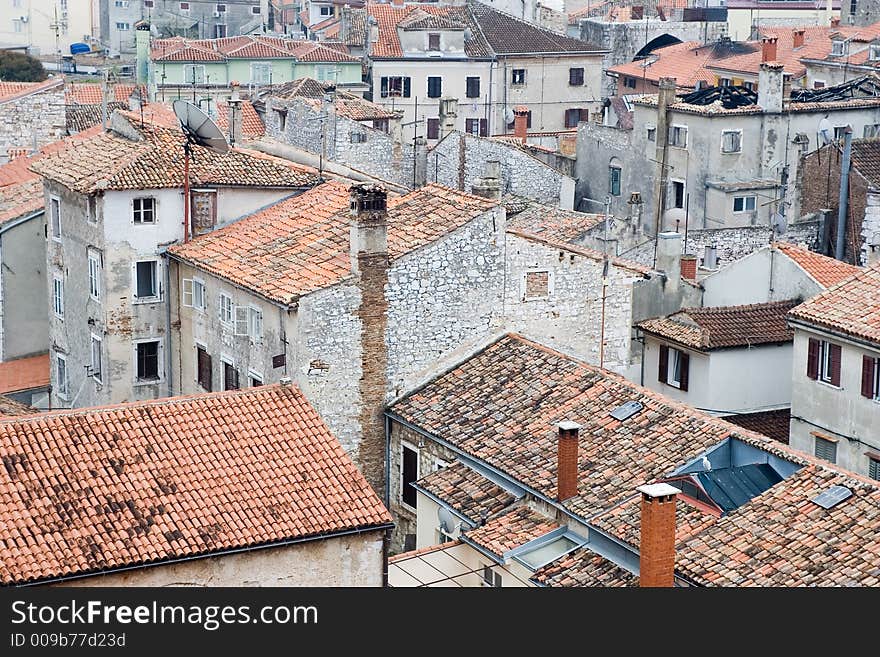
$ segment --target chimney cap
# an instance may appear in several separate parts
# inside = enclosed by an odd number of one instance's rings
[[[292,381],[290,377],[284,376],[286,377],[281,377],[279,381],[280,385],[285,387],[291,385]]]
[[[677,495],[681,492],[679,489],[666,483],[656,483],[652,484],[648,484],[637,487],[637,490],[647,497],[652,498]]]
[[[582,429],[581,425],[575,422],[566,420],[559,422],[557,426],[559,430],[564,431],[576,431]]]

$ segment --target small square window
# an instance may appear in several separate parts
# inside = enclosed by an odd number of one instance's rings
[[[739,196],[733,198],[733,211],[737,213],[754,211],[756,208],[756,196]]]
[[[492,566],[484,564],[482,572],[482,585],[490,587],[502,587],[502,576],[494,570]]]
[[[133,199],[133,221],[135,225],[146,224],[155,224],[155,199],[149,197],[145,198],[137,198]]]
[[[569,68],[569,86],[582,86],[584,83],[584,68],[580,67],[576,68]]]
[[[526,69],[512,69],[511,85],[517,85],[522,86],[526,84]]]
[[[153,259],[148,261],[140,261],[135,263],[135,299],[154,299],[158,298],[158,262]]]
[[[429,33],[428,38],[428,51],[440,51],[441,48],[440,43],[440,33]]]
[[[159,356],[160,352],[159,341],[148,341],[136,343],[136,377],[138,381],[156,381],[160,379],[160,360]]]
[[[722,138],[721,149],[723,153],[740,153],[741,151],[742,132],[739,130],[726,130],[722,132]]]

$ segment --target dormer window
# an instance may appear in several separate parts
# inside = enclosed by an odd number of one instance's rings
[[[839,56],[845,54],[845,41],[841,40],[833,40],[832,43],[831,55]]]
[[[440,40],[440,33],[428,33],[428,44],[427,51],[441,51]]]

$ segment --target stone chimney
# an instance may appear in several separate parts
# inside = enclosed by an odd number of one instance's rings
[[[640,486],[637,490],[641,493],[640,563],[639,574],[640,587],[674,587],[676,512],[676,497],[680,490],[666,483]]]
[[[378,23],[370,20],[373,16],[368,16],[368,40],[371,51],[373,46],[373,45],[378,42],[379,36],[379,28]]]
[[[227,102],[229,141],[231,146],[242,140],[243,113],[242,102],[239,95],[240,84],[234,80],[230,82],[231,95]]]
[[[428,155],[427,140],[422,136],[417,136],[415,140],[414,149],[414,166],[413,187],[418,188],[423,187],[427,181],[427,163]]]
[[[514,134],[516,138],[520,139],[522,143],[525,143],[527,139],[528,117],[529,110],[527,106],[523,105],[518,105],[513,108],[514,116]]]
[[[151,27],[149,21],[145,20],[141,20],[134,24],[136,35],[136,81],[138,85],[149,85],[150,38],[150,31]]]
[[[690,281],[696,281],[697,273],[697,256],[692,254],[682,254],[680,261],[680,271],[681,277]]]
[[[643,228],[642,224],[644,205],[640,192],[636,191],[630,194],[630,198],[628,201],[629,211],[628,215],[633,231],[641,231]]]
[[[774,62],[770,63],[765,62],[760,65],[759,79],[758,84],[758,104],[766,113],[781,113],[783,109],[784,77],[782,64]]]
[[[350,188],[350,244],[352,271],[360,292],[360,303],[355,313],[360,323],[360,364],[359,395],[360,407],[359,420],[361,439],[357,452],[356,464],[379,496],[384,499],[385,483],[385,426],[382,412],[386,400],[387,384],[386,370],[387,366],[386,331],[388,306],[384,290],[388,280],[389,258],[387,244],[387,192],[383,186],[370,183],[358,183]]]
[[[351,30],[351,6],[348,4],[344,4],[341,10],[340,25],[339,37],[342,43],[346,43]]]
[[[501,185],[500,164],[500,160],[488,160],[486,164],[484,175],[476,179],[472,186],[471,193],[477,196],[500,201],[501,197]]]
[[[669,128],[668,107],[676,102],[676,78],[666,77],[661,77],[659,81],[659,87],[657,111],[657,122],[655,136],[655,159],[659,169],[655,178],[653,194],[652,199],[656,199],[656,206],[654,210],[654,229],[651,233],[655,235],[663,231],[663,216],[666,206],[666,197],[668,185],[668,138]]]
[[[440,130],[439,137],[441,140],[447,135],[455,129],[457,114],[457,109],[458,99],[449,97],[442,97],[439,102],[439,116]]]
[[[798,28],[793,31],[793,48],[797,49],[804,46],[805,40],[805,30],[802,28]]]
[[[571,421],[563,421],[558,424],[557,455],[557,501],[561,502],[576,495],[578,487],[578,445],[580,425]]]
[[[674,291],[680,286],[682,243],[681,234],[674,232],[662,232],[658,234],[655,264],[655,270],[662,272],[667,276],[664,286],[665,291]]]
[[[762,38],[762,62],[775,62],[777,59],[777,46],[778,38],[776,37],[766,36]]]

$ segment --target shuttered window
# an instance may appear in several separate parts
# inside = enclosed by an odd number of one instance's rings
[[[411,91],[411,82],[409,77],[399,76],[380,77],[380,93],[381,97],[410,97]]]
[[[582,86],[584,83],[584,68],[569,68],[569,85],[576,86]]]
[[[869,399],[875,399],[880,400],[880,359],[872,357],[867,355],[863,355],[861,386],[861,395]]]
[[[480,77],[466,77],[466,98],[478,98],[480,95]]]
[[[816,436],[815,441],[814,455],[818,458],[825,460],[831,463],[836,463],[837,442]]]
[[[430,98],[439,98],[442,94],[442,78],[437,76],[432,76],[427,78],[427,96]]]
[[[239,389],[239,377],[238,372],[234,365],[231,363],[225,361],[223,362],[224,382],[224,390],[235,390]]]
[[[880,459],[877,459],[869,457],[869,461],[868,474],[869,478],[876,480],[880,480]]]
[[[841,346],[822,340],[818,341],[818,379],[822,381],[838,387],[840,386],[841,364]]]
[[[208,392],[212,391],[212,370],[211,357],[203,347],[197,347],[197,377],[199,385]]]
[[[689,354],[681,350],[669,347],[666,345],[660,345],[658,380],[662,383],[678,388],[683,391],[689,390]]]
[[[470,134],[486,137],[487,135],[487,119],[465,119],[465,131]]]
[[[439,118],[427,118],[427,138],[434,140],[439,139]]]

